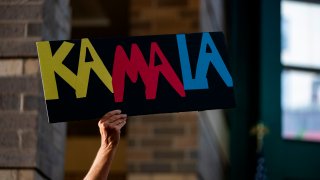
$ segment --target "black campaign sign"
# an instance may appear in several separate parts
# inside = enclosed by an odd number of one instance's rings
[[[234,107],[233,81],[227,66],[227,54],[223,34],[219,32],[149,36],[118,38],[70,40],[66,41],[47,41],[37,42],[37,46],[49,122],[60,122],[76,120],[97,119],[109,110],[120,109],[129,115],[138,115],[158,113],[203,110]]]

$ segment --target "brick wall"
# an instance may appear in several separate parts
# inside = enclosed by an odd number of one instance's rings
[[[70,11],[68,0],[1,0],[0,3],[0,179],[43,179],[47,178],[58,179],[62,179],[63,175],[64,145],[64,141],[66,128],[65,124],[48,124],[45,109],[42,87],[36,50],[35,42],[41,40],[66,39],[69,37],[70,29]]]
[[[199,8],[200,4],[199,0],[131,0],[130,9],[130,31],[131,35],[163,34],[178,33],[182,33],[199,32]]]
[[[128,162],[129,179],[132,180],[140,179],[143,177],[146,179],[168,179],[175,179],[172,177],[180,177],[183,179],[196,179],[197,163],[198,133],[197,118],[197,112],[189,112],[187,113],[178,113],[155,115],[150,115],[133,117],[129,119],[128,132],[128,150],[127,154]]]
[[[225,179],[228,165],[228,130],[223,111],[206,111],[199,113],[194,112],[186,113],[177,113],[161,115],[152,115],[136,117],[129,120],[128,129],[128,162],[129,180],[140,180],[175,179],[179,180],[192,179]],[[224,8],[224,3],[220,0],[132,0],[130,11],[131,15],[130,22],[131,27],[130,31],[131,35],[163,34],[180,33],[186,33],[202,31],[221,31],[225,29]]]
[[[189,112],[187,113],[175,113],[156,115],[139,116],[130,118],[128,122],[128,147],[127,151],[128,177],[129,180],[161,180],[165,179],[172,180],[193,180],[197,179],[198,129],[197,112]],[[170,34],[199,32],[199,0],[132,0],[130,6],[130,35]]]

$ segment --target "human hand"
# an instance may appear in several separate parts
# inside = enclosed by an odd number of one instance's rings
[[[116,148],[119,143],[120,137],[120,131],[122,127],[126,124],[127,116],[126,114],[121,114],[121,110],[115,110],[107,113],[100,119],[98,124],[101,136],[101,146],[91,167],[84,179],[90,179],[88,180],[97,179],[107,179],[109,173],[112,160],[116,152]]]
[[[126,114],[121,114],[121,110],[114,110],[107,113],[100,119],[98,124],[101,136],[101,148],[113,149],[116,148],[119,143],[120,139],[120,136],[121,128],[126,124],[127,116]]]

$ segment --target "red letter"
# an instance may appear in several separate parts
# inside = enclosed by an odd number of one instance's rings
[[[113,68],[112,75],[112,81],[114,92],[115,102],[122,102],[124,93],[125,81],[125,75],[127,75],[134,84],[137,80],[139,75],[141,77],[146,89],[145,91],[146,99],[155,99],[157,90],[159,73],[160,71],[168,81],[173,88],[183,97],[185,96],[185,92],[183,88],[182,82],[180,81],[167,60],[156,43],[152,43],[150,53],[150,68],[146,63],[145,59],[142,54],[137,44],[132,44],[131,48],[131,52],[130,61],[121,45],[117,45],[116,49]],[[162,64],[158,66],[154,66],[156,52],[161,60]]]
[[[153,99],[156,97],[156,94],[158,82],[159,72],[162,73],[169,83],[176,91],[180,96],[185,97],[185,91],[182,83],[179,79],[175,72],[172,68],[167,59],[156,42],[152,42],[151,44],[150,55],[150,63],[149,65],[150,69],[154,74],[153,73],[152,89],[147,89],[145,90],[150,90],[149,92],[147,91],[147,95],[150,95],[149,98],[147,96],[147,99]],[[162,63],[161,65],[155,66],[154,67],[155,61],[155,55],[157,54]]]

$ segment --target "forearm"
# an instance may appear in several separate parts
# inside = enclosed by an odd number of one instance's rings
[[[101,145],[99,149],[95,159],[89,171],[84,179],[87,180],[107,180],[110,169],[112,160],[115,155],[118,144],[120,140],[120,131],[122,127],[126,124],[127,115],[121,114],[121,110],[115,110],[109,112],[102,117],[99,121],[98,125],[101,136]]]
[[[116,152],[116,147],[110,148],[103,146],[102,145],[99,149],[95,159],[88,173],[84,179],[87,180],[93,180],[98,179],[100,180],[107,179],[110,169],[112,160]]]

